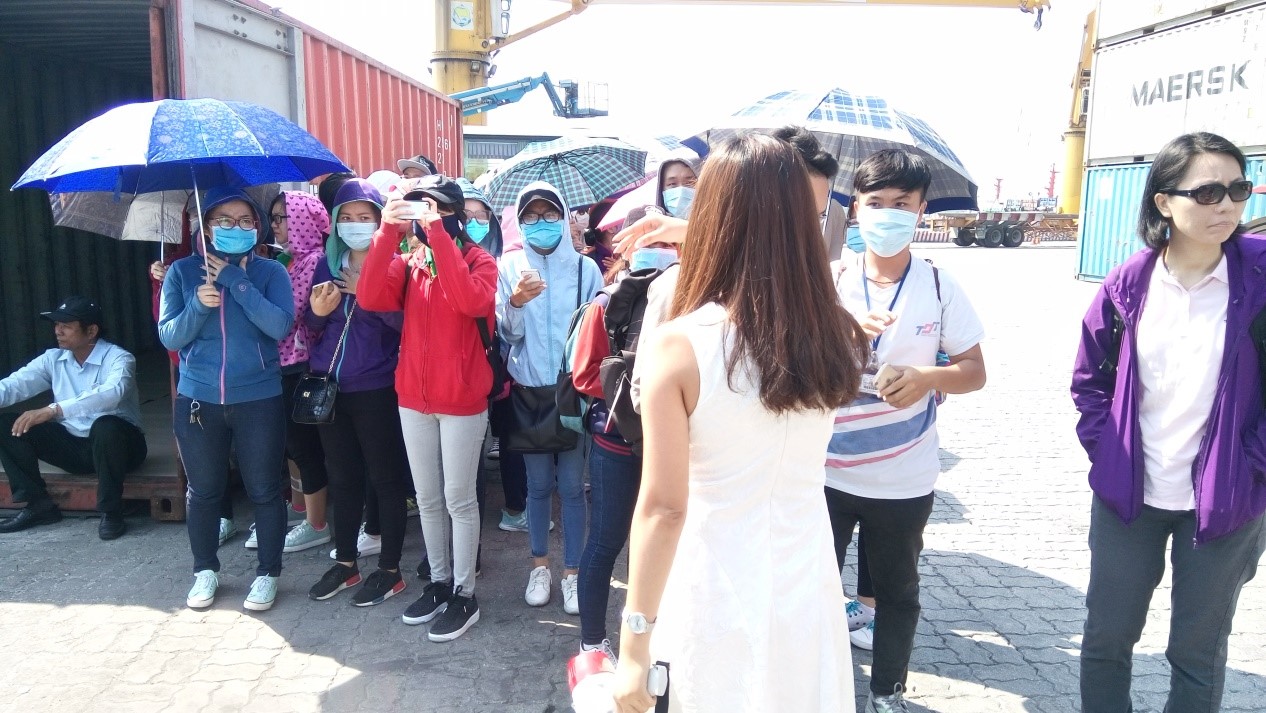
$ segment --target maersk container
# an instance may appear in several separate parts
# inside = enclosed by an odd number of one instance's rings
[[[1100,282],[1112,268],[1122,263],[1131,255],[1144,247],[1137,231],[1141,203],[1150,163],[1088,168],[1084,185],[1078,248],[1079,252],[1077,279]],[[1266,195],[1254,194],[1248,202],[1243,219],[1245,223],[1266,216]],[[1249,162],[1247,177],[1257,185],[1266,184],[1266,157],[1253,157]]]
[[[1089,165],[1116,165],[1149,160],[1166,142],[1179,135],[1195,131],[1209,131],[1222,135],[1250,153],[1266,152],[1266,31],[1266,4],[1233,11],[1095,51],[1085,156]]]
[[[381,168],[393,168],[398,158],[427,152],[447,174],[462,174],[460,104],[256,0],[110,0],[106,2],[53,2],[49,0],[0,0],[0,247],[0,375],[6,374],[52,344],[51,329],[37,316],[67,294],[82,293],[98,298],[113,339],[136,354],[159,350],[151,314],[147,264],[158,257],[157,244],[129,243],[53,226],[46,194],[37,190],[6,190],[44,150],[78,125],[121,103],[172,97],[211,97],[251,101],[270,107],[308,129],[362,175]]]

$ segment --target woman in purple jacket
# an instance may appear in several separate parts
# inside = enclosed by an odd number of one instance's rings
[[[1241,235],[1240,219],[1252,190],[1243,153],[1226,139],[1206,132],[1179,136],[1159,151],[1148,174],[1138,229],[1147,246],[1109,274],[1085,317],[1071,391],[1080,416],[1077,433],[1092,462],[1088,480],[1094,493],[1089,539],[1091,568],[1081,660],[1081,692],[1083,713],[1125,713],[1132,710],[1130,691],[1133,648],[1141,636],[1153,591],[1164,575],[1166,546],[1172,537],[1172,613],[1167,655],[1172,671],[1166,712],[1215,711],[1220,707],[1231,626],[1240,590],[1253,576],[1266,544],[1266,427],[1258,350],[1248,331],[1266,304],[1266,242]]]
[[[367,180],[356,178],[348,180],[337,192],[331,217],[332,230],[326,245],[326,259],[317,264],[310,301],[304,320],[313,337],[309,361],[313,374],[331,374],[338,385],[333,420],[318,427],[329,475],[336,549],[334,564],[308,593],[315,600],[328,600],[344,589],[360,584],[350,603],[361,608],[379,604],[407,587],[398,569],[407,521],[404,486],[408,467],[394,385],[404,315],[400,312],[373,312],[359,306],[356,293],[362,267],[381,217],[383,197]],[[357,561],[359,555],[358,532],[368,489],[378,501],[382,543],[377,568],[362,580]]]

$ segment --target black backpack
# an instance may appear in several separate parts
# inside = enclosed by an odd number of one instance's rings
[[[631,391],[632,379],[647,301],[647,292],[651,283],[663,273],[661,269],[649,268],[630,273],[618,282],[604,289],[608,297],[605,313],[604,324],[609,340],[610,356],[606,357],[600,366],[600,375],[604,397],[611,418],[624,440],[631,444],[634,454],[641,456],[643,435],[641,417],[634,408]]]

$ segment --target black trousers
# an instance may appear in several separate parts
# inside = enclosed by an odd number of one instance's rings
[[[892,695],[897,684],[905,685],[916,630],[920,613],[918,560],[923,547],[923,532],[932,511],[933,493],[911,499],[892,500],[863,498],[827,487],[826,498],[839,566],[843,567],[843,554],[852,538],[854,528],[860,523],[866,535],[864,544],[876,605],[871,691],[877,695]]]
[[[318,427],[328,469],[333,510],[334,537],[339,561],[355,561],[358,555],[356,544],[365,504],[366,482],[371,483],[377,501],[382,540],[382,548],[378,563],[379,569],[398,569],[405,534],[406,512],[403,478],[409,471],[401,428],[396,393],[392,387],[367,391],[337,393],[334,420]]]
[[[7,473],[14,501],[34,504],[48,499],[46,484],[39,471],[39,459],[73,474],[96,474],[98,478],[97,509],[103,513],[118,514],[122,512],[123,481],[126,473],[137,468],[147,457],[147,446],[142,430],[118,416],[103,416],[94,421],[87,438],[72,435],[61,423],[49,422],[35,426],[22,436],[12,436],[13,426],[20,413],[0,414],[0,462]]]

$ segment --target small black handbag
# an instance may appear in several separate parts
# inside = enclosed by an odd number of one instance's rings
[[[356,307],[355,302],[348,314],[344,328],[336,347],[327,374],[321,375],[310,373],[304,374],[299,381],[294,392],[291,419],[295,423],[312,425],[327,424],[333,421],[335,413],[335,403],[338,390],[337,383],[332,375],[340,352],[344,344]]]

